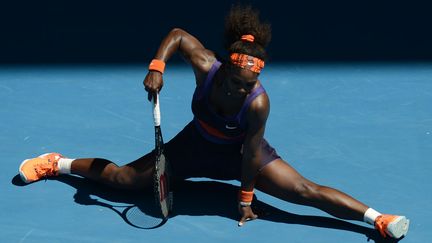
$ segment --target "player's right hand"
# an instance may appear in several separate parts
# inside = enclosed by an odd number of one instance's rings
[[[157,71],[149,71],[146,76],[143,82],[145,89],[148,93],[148,100],[151,101],[152,99],[156,99],[156,94],[160,92],[163,86],[163,82],[162,73],[161,73]]]

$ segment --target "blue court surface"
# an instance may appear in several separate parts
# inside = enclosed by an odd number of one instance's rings
[[[260,219],[248,223],[242,228],[237,227],[236,194],[239,183],[235,181],[215,181],[199,178],[176,185],[173,214],[167,223],[157,229],[139,229],[127,224],[120,214],[122,210],[136,199],[136,195],[106,187],[75,176],[65,176],[25,185],[19,180],[18,167],[23,160],[48,152],[59,152],[69,157],[103,157],[123,165],[150,151],[154,146],[154,132],[150,106],[142,84],[147,64],[130,64],[47,65],[0,65],[0,150],[2,170],[0,174],[1,192],[0,242],[207,242],[394,242],[382,240],[370,226],[362,222],[338,220],[317,209],[291,204],[258,192],[256,205],[260,211]],[[411,219],[410,232],[401,242],[430,242],[432,235],[428,221],[432,216],[432,63],[297,63],[275,64],[269,63],[260,78],[270,96],[271,112],[265,136],[282,157],[306,177],[318,183],[340,189],[381,212],[405,215]],[[165,141],[173,137],[192,117],[190,102],[194,87],[193,70],[183,65],[168,64],[161,96],[162,125]]]

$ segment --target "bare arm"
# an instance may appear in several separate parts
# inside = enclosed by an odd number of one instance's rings
[[[243,147],[243,153],[241,177],[241,190],[247,191],[251,191],[254,189],[256,177],[261,167],[262,153],[260,145],[263,138],[267,118],[270,110],[268,97],[265,93],[264,95],[258,96],[252,103],[247,115],[248,126],[247,133]],[[239,206],[239,211],[241,215],[241,218],[238,225],[241,226],[248,220],[252,220],[258,217],[253,212],[250,206],[244,207]]]
[[[190,63],[194,71],[198,86],[202,79],[211,67],[215,60],[215,56],[213,52],[204,48],[200,41],[182,29],[174,28],[168,34],[162,41],[154,57],[156,59],[166,62],[177,52],[189,63]],[[149,71],[144,80],[144,86],[149,93],[155,93],[160,91],[163,85],[162,74],[156,71]]]
[[[158,50],[156,53],[155,58],[167,62],[174,53],[178,51],[181,55],[187,62],[191,64],[194,70],[201,72],[208,72],[208,71],[215,60],[214,54],[203,46],[200,41],[190,34],[183,30],[178,28],[175,28],[168,33],[168,34],[162,41]]]
[[[248,127],[246,137],[243,146],[242,172],[241,179],[241,189],[247,191],[252,191],[254,187],[255,183],[255,178],[261,166],[261,157],[262,159],[261,149],[260,145],[264,135],[265,127],[268,116],[270,110],[268,97],[265,93],[255,99],[251,105],[247,115]]]

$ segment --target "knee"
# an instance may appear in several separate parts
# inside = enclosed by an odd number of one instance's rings
[[[136,173],[134,170],[128,167],[122,166],[123,167],[119,167],[113,168],[111,175],[111,181],[117,186],[115,187],[124,188],[133,188],[136,183],[137,178]]]

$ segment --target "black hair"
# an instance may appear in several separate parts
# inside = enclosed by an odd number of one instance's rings
[[[260,12],[249,5],[236,4],[231,6],[230,12],[228,14],[225,18],[225,29],[224,33],[225,41],[225,48],[230,54],[235,52],[250,55],[265,60],[267,59],[267,54],[265,48],[269,43],[271,39],[271,25],[266,22],[261,22],[259,16]],[[242,41],[240,36],[250,34],[254,36],[254,42]]]

